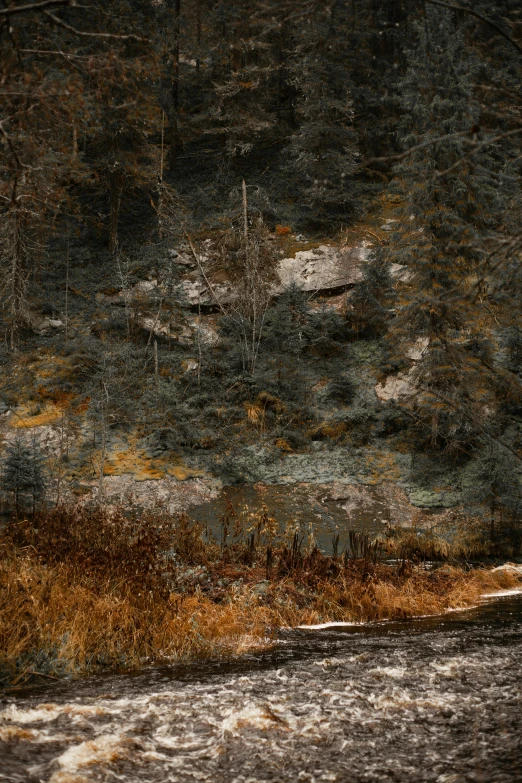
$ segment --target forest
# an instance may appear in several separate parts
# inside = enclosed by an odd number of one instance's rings
[[[352,532],[351,546],[333,538],[332,558],[304,542],[293,528],[275,536],[271,514],[260,508],[248,519],[236,508],[220,519],[221,541],[202,544],[200,523],[150,517],[128,522],[123,490],[165,485],[171,496],[237,486],[351,483],[398,486],[423,532],[398,544],[390,533],[381,550],[402,563],[392,581],[410,573],[412,560],[522,558],[522,87],[522,10],[519,0],[154,0],[2,0],[0,7],[0,412],[2,548],[13,572],[13,551],[39,551],[39,568],[70,562],[75,573],[137,574],[139,540],[152,591],[164,597],[174,566],[164,559],[166,531],[179,541],[178,589],[198,597],[203,571],[219,561],[207,591],[217,605],[242,568],[255,569],[254,582],[309,572],[306,591],[331,578],[338,581],[334,611],[316,597],[307,605],[307,620],[382,617],[389,610],[343,604],[339,595],[380,566],[373,543]],[[441,513],[446,530],[435,542],[424,525],[430,513]],[[428,588],[457,601],[454,575]],[[115,529],[106,515],[118,492]],[[274,597],[263,619],[276,623]],[[392,612],[423,611],[397,602]],[[170,510],[185,512],[190,504],[178,499]]]

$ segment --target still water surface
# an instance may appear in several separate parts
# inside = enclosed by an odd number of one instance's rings
[[[219,542],[222,536],[222,519],[232,507],[236,513],[251,513],[258,514],[264,509],[276,519],[281,533],[289,524],[292,528],[297,527],[305,534],[312,529],[316,543],[324,552],[332,553],[332,537],[337,533],[340,538],[340,551],[346,545],[349,531],[363,532],[373,538],[384,533],[387,525],[411,524],[414,512],[417,525],[430,527],[439,519],[434,511],[414,509],[409,503],[405,494],[396,485],[386,484],[374,486],[350,485],[333,482],[325,485],[305,483],[289,485],[247,484],[223,488],[215,498],[191,507],[189,515],[208,528]],[[233,518],[230,523],[231,534],[234,522]]]
[[[4,698],[0,707],[0,779],[11,783],[113,781],[148,783],[209,780],[213,783],[308,782],[332,781],[472,783],[520,783],[522,779],[522,597],[509,597],[487,601],[478,609],[404,623],[385,623],[370,626],[284,632],[274,648],[236,660],[89,678],[75,683],[66,682]]]

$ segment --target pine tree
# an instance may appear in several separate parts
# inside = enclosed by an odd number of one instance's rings
[[[17,437],[7,448],[3,468],[3,491],[12,492],[16,514],[20,512],[20,501],[26,495],[30,495],[32,499],[32,508],[34,513],[36,501],[43,494],[45,487],[43,468],[43,456],[38,445],[34,440],[30,446],[25,443],[21,437]]]
[[[404,115],[401,131],[404,148],[414,150],[396,170],[396,187],[403,199],[401,240],[396,253],[397,260],[408,267],[410,279],[402,297],[394,332],[402,338],[402,346],[424,340],[427,345],[415,369],[416,403],[420,417],[431,432],[430,444],[459,454],[468,450],[472,419],[482,419],[488,396],[483,381],[483,358],[472,348],[486,323],[480,323],[476,303],[469,294],[484,254],[483,236],[499,224],[503,203],[493,171],[494,163],[488,150],[466,161],[466,141],[477,132],[480,116],[472,91],[474,73],[480,70],[480,61],[466,50],[463,36],[455,26],[453,13],[433,8],[427,11],[425,22],[417,25],[417,44],[409,53],[410,66],[401,84]],[[465,412],[474,407],[471,416]]]
[[[290,82],[295,92],[295,119],[298,127],[290,138],[286,153],[289,159],[287,167],[291,183],[298,188],[301,206],[308,208],[310,223],[316,227],[347,222],[354,211],[355,203],[351,181],[357,156],[357,142],[353,123],[354,111],[349,89],[350,79],[344,38],[347,13],[337,6],[316,9],[314,16],[296,28],[292,56],[289,62]]]
[[[387,332],[392,316],[392,308],[395,298],[395,292],[390,271],[390,264],[382,250],[378,249],[362,267],[362,279],[357,282],[348,301],[349,309],[347,315],[348,321],[358,337],[381,337]]]

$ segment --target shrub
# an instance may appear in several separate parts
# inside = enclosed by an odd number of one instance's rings
[[[353,402],[356,392],[356,384],[353,378],[348,376],[344,376],[331,381],[327,388],[326,395],[328,399],[344,404],[349,405]]]
[[[3,489],[13,495],[15,509],[18,516],[22,501],[29,495],[32,499],[33,514],[35,509],[36,500],[44,494],[45,486],[43,467],[43,456],[39,447],[35,440],[29,445],[18,435],[13,442],[6,448],[6,455],[3,465]]]

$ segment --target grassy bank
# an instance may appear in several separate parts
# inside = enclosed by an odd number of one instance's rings
[[[404,559],[390,566],[377,561],[377,552],[363,540],[352,540],[352,547],[342,556],[324,556],[310,542],[306,548],[296,532],[277,533],[277,524],[265,514],[243,516],[232,513],[224,520],[222,541],[206,538],[202,529],[187,518],[154,515],[134,521],[117,512],[59,509],[34,519],[13,524],[2,534],[0,557],[0,672],[3,684],[17,685],[31,679],[81,674],[107,667],[135,667],[147,663],[238,653],[254,645],[267,644],[276,628],[332,621],[363,621],[431,614],[475,603],[482,593],[522,585],[522,573],[512,570],[469,570],[447,565],[430,571]]]

